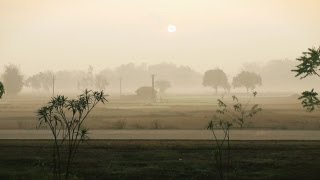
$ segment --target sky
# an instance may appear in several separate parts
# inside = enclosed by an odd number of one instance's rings
[[[213,68],[219,67],[230,73],[239,71],[244,62],[263,62],[276,59],[294,59],[309,47],[320,46],[320,0],[163,0],[159,1],[143,0],[26,0],[0,0],[0,71],[3,70],[3,66],[10,63],[18,65],[24,74],[30,75],[44,70],[86,69],[90,65],[99,70],[106,68],[113,68],[121,64],[132,62],[152,64],[166,62],[189,66],[200,72]],[[168,32],[168,26],[177,28],[174,32]]]

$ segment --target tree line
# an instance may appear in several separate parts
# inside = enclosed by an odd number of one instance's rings
[[[311,86],[316,83],[316,79],[309,78],[303,81],[292,77],[291,70],[296,64],[293,60],[273,60],[264,64],[254,63],[245,63],[242,68],[239,68],[239,73],[232,75],[225,73],[222,69],[216,70],[220,68],[210,69],[203,73],[199,73],[188,66],[180,66],[170,63],[163,63],[151,65],[142,64],[138,65],[132,63],[124,64],[113,69],[107,68],[97,72],[93,67],[89,66],[87,70],[62,70],[53,72],[51,71],[42,71],[29,76],[24,76],[18,66],[10,64],[4,67],[4,71],[0,73],[0,79],[7,87],[7,91],[8,95],[13,94],[17,94],[24,88],[31,90],[35,93],[44,92],[51,92],[53,83],[53,74],[55,79],[55,85],[58,90],[66,92],[79,92],[85,88],[105,90],[106,88],[110,92],[119,92],[120,80],[122,78],[122,84],[123,92],[129,94],[134,92],[140,87],[151,85],[151,75],[155,74],[155,87],[160,93],[164,93],[170,87],[172,92],[186,92],[190,91],[197,92],[204,92],[203,86],[212,88],[216,91],[221,89],[227,92],[234,88],[243,88],[243,90],[251,91],[263,83],[262,87],[264,91],[299,91],[306,87]]]
[[[187,66],[179,66],[172,64],[165,63],[148,66],[142,65],[138,66],[131,63],[128,64],[120,66],[114,70],[106,69],[99,72],[95,73],[92,65],[88,67],[87,71],[60,71],[56,72],[48,71],[43,71],[32,75],[28,77],[23,76],[19,67],[12,64],[5,66],[4,71],[1,76],[1,79],[6,88],[8,95],[17,95],[24,87],[29,88],[35,93],[42,92],[51,92],[54,82],[57,87],[62,87],[66,90],[74,91],[88,89],[86,88],[92,89],[105,90],[110,88],[119,89],[119,80],[121,77],[124,81],[125,87],[133,92],[138,88],[143,86],[150,85],[150,75],[155,74],[156,78],[155,85],[156,89],[163,94],[169,87],[191,88],[196,86],[201,87],[201,80],[204,87],[212,87],[217,92],[220,87],[230,92],[231,87],[237,88],[240,87],[244,87],[247,91],[255,89],[256,86],[262,84],[262,79],[259,74],[253,72],[243,71],[233,78],[232,83],[230,83],[225,72],[219,68],[208,70],[203,75],[193,70]]]

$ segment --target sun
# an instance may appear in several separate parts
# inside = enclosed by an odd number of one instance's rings
[[[176,32],[176,26],[171,24],[169,24],[167,28],[167,31],[170,33],[172,33]]]

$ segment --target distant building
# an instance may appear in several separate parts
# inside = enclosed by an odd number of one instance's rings
[[[135,91],[137,95],[139,98],[148,99],[153,99],[154,95],[155,97],[157,93],[156,89],[155,91],[152,87],[150,87],[144,86],[146,87],[141,87]]]

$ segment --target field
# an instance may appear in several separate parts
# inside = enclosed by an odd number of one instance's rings
[[[187,96],[167,96],[165,102],[151,103],[147,101],[137,101],[110,97],[108,104],[98,106],[92,113],[85,124],[91,131],[93,138],[81,146],[72,168],[72,179],[217,179],[218,173],[214,163],[213,152],[213,141],[207,140],[212,138],[205,127],[214,114],[217,107],[218,96],[205,95],[197,96],[193,95]],[[231,138],[238,139],[231,142],[231,165],[228,172],[228,179],[319,179],[320,155],[320,144],[318,131],[320,127],[319,112],[307,113],[301,106],[296,95],[273,95],[263,94],[250,103],[257,103],[264,109],[256,116],[242,129],[231,130]],[[51,172],[52,142],[45,140],[51,137],[47,130],[43,129],[35,131],[37,125],[36,110],[45,104],[49,99],[48,97],[30,97],[25,95],[13,99],[7,98],[0,102],[0,179],[52,179]],[[247,94],[240,94],[239,98],[243,103],[249,100]],[[231,102],[230,96],[225,96],[224,101]],[[291,136],[280,141],[281,135],[285,137]],[[277,136],[279,140],[270,140]],[[311,141],[312,137],[316,141]]]
[[[196,95],[184,96],[170,96],[166,97],[167,102],[155,103],[122,99],[110,97],[110,102],[105,105],[98,106],[91,114],[86,124],[89,129],[204,129],[217,108],[217,96],[211,95],[194,96]],[[264,110],[253,118],[245,128],[266,129],[320,129],[320,122],[319,118],[320,112],[307,113],[302,107],[296,96],[286,95],[287,96],[275,95],[262,95],[255,98],[254,103],[258,103]],[[15,99],[3,99],[0,103],[0,129],[35,129],[37,124],[37,119],[35,115],[36,110],[46,103],[50,97],[35,97],[23,96]],[[245,94],[238,97],[244,102],[248,101],[248,96]],[[227,102],[232,99],[227,94],[224,98]]]
[[[217,179],[217,172],[213,162],[212,151],[212,142],[208,141],[171,141],[151,140],[147,141],[137,140],[133,141],[125,140],[93,140],[82,146],[75,161],[72,172],[74,179]],[[320,163],[320,141],[231,141],[231,165],[228,179],[318,179],[320,175],[319,171]],[[0,179],[50,179],[50,167],[51,145],[48,141],[32,140],[25,141],[17,140],[0,140]]]

